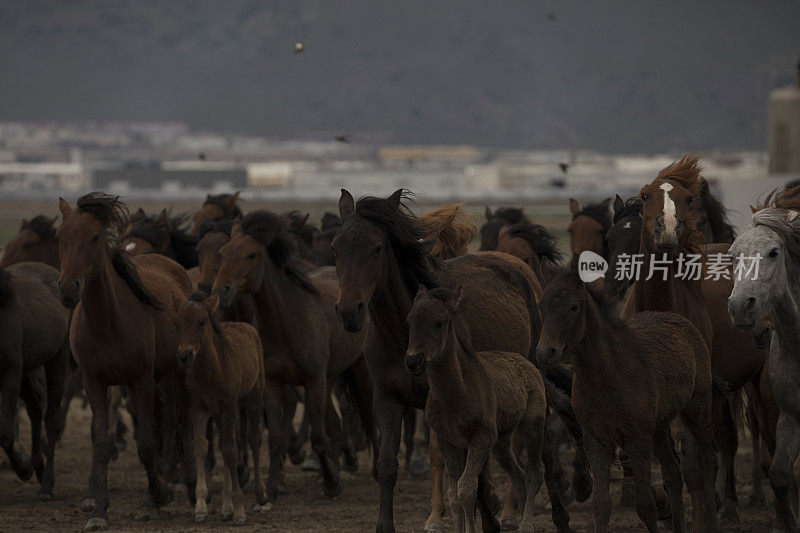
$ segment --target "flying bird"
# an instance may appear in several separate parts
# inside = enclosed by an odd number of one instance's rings
[[[562,162],[558,164],[563,174],[566,174],[570,165],[569,164],[565,162]]]
[[[205,153],[201,152],[200,152],[197,157],[198,157],[198,160],[203,161],[207,160],[206,159],[206,157]]]
[[[555,22],[557,19],[556,15],[554,13],[550,13],[548,14],[548,18],[551,22]]]
[[[333,138],[338,142],[343,143],[349,143],[350,141],[350,136],[348,135],[338,135]]]
[[[299,41],[295,42],[294,45],[293,50],[294,54],[301,54],[305,51],[306,45],[306,38],[304,35],[303,38]]]

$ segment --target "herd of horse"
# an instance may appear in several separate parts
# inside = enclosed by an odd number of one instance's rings
[[[623,496],[650,532],[667,519],[675,531],[685,531],[683,485],[691,497],[691,530],[706,532],[739,521],[734,462],[743,425],[748,424],[754,451],[752,503],[764,504],[762,481],[766,472],[775,498],[775,530],[799,531],[794,463],[800,451],[800,336],[800,186],[775,190],[753,208],[753,221],[737,237],[722,204],[712,195],[697,158],[689,154],[663,169],[636,197],[585,205],[570,199],[570,255],[565,259],[553,234],[518,208],[487,208],[480,232],[457,203],[415,215],[407,191],[357,200],[343,189],[337,213],[326,213],[319,229],[301,212],[241,211],[237,194],[210,196],[192,215],[132,213],[117,196],[90,192],[72,204],[59,198],[60,220],[41,215],[23,223],[0,258],[0,443],[14,472],[23,480],[38,476],[41,500],[53,498],[55,450],[71,399],[83,391],[91,409],[92,464],[82,508],[89,513],[87,531],[108,528],[108,465],[125,443],[118,419],[124,397],[133,422],[138,455],[147,475],[147,496],[135,518],[152,521],[172,499],[175,485],[184,484],[197,522],[209,517],[206,475],[215,463],[215,435],[225,469],[220,519],[242,525],[247,519],[242,489],[252,482],[256,512],[268,512],[280,497],[286,459],[317,464],[324,494],[334,497],[344,490],[340,471],[358,468],[357,453],[370,448],[379,492],[377,532],[394,532],[393,501],[401,439],[405,433],[407,469],[417,427],[428,447],[433,483],[427,531],[441,531],[448,506],[457,531],[476,531],[476,511],[484,531],[533,530],[533,504],[544,479],[555,529],[570,532],[569,503],[592,499],[595,531],[607,531],[611,513],[611,465],[623,465]],[[733,257],[723,276],[681,277],[679,256],[697,255],[704,274],[711,254]],[[602,256],[610,265],[603,279],[582,282],[579,254],[589,251]],[[661,263],[664,275],[625,279],[615,275],[622,260],[636,254],[643,255],[642,273]],[[31,457],[20,448],[17,431],[19,402],[31,420]],[[490,455],[509,478],[504,496],[498,497],[492,482]],[[735,276],[736,257],[759,257],[759,272]],[[573,475],[568,479],[560,457],[566,441],[574,450]],[[265,482],[260,461],[263,426],[267,429],[269,464]],[[661,466],[664,491],[652,488],[650,467],[655,457]],[[294,426],[298,404],[303,403],[303,424]],[[414,424],[416,410],[425,410],[425,424]],[[479,234],[480,252],[468,251]]]

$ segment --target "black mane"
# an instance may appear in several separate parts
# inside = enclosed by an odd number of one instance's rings
[[[166,237],[169,242],[168,248],[177,262],[186,269],[198,266],[198,259],[195,247],[199,240],[197,236],[190,235],[187,227],[188,215],[180,215],[175,217],[161,216],[144,216],[133,222],[128,232],[127,236],[139,238],[157,247],[162,246]]]
[[[594,220],[600,224],[604,233],[607,232],[611,225],[611,218],[608,207],[601,203],[596,204],[591,204],[584,207],[578,212],[572,216],[573,220],[579,216],[586,216]]]
[[[337,230],[342,225],[342,221],[340,217],[335,214],[330,212],[326,212],[323,216],[321,220],[321,231],[324,233]]]
[[[108,232],[114,232],[117,236],[123,232],[128,223],[128,207],[120,201],[118,196],[113,196],[98,192],[93,192],[79,198],[77,202],[78,212],[91,214],[103,227]],[[140,301],[157,309],[163,309],[162,305],[155,298],[144,284],[131,260],[129,255],[118,247],[110,247],[109,251],[114,269],[123,279]],[[110,240],[106,242],[110,246]]]
[[[220,194],[218,195],[208,196],[202,205],[213,205],[221,209],[223,213],[223,218],[228,218],[233,219],[242,216],[242,212],[235,202],[231,205],[229,205],[229,200],[234,196],[230,194]]]
[[[547,229],[540,225],[522,222],[513,225],[508,228],[507,234],[512,237],[522,238],[530,243],[540,260],[544,257],[554,263],[560,263],[562,259],[562,255],[556,246],[557,240]]]
[[[494,212],[492,218],[497,218],[505,220],[510,224],[525,223],[531,223],[523,212],[523,208],[507,207],[498,207]]]
[[[266,247],[269,257],[278,270],[283,273],[294,283],[317,295],[318,290],[307,277],[303,265],[297,258],[297,246],[295,238],[289,229],[287,218],[265,210],[252,211],[243,217],[241,221],[241,229],[243,233],[250,236]]]
[[[701,193],[701,204],[707,215],[710,228],[715,242],[720,243],[733,243],[736,237],[735,231],[728,219],[727,211],[723,204],[710,193],[708,182],[703,178]]]
[[[406,285],[412,294],[416,294],[420,284],[429,289],[439,286],[437,272],[441,263],[429,254],[432,243],[426,240],[429,231],[425,223],[411,212],[406,202],[410,200],[408,191],[403,190],[398,206],[389,198],[363,197],[355,204],[355,215],[350,220],[362,218],[372,223],[382,230],[386,236],[397,260]]]
[[[228,236],[231,236],[231,231],[235,221],[234,219],[224,219],[217,221],[213,221],[207,218],[204,218],[199,226],[198,235],[198,240],[208,233],[223,233]]]
[[[1,267],[0,268],[0,308],[5,307],[8,302],[10,302],[13,297],[13,291],[11,286],[11,282],[12,276],[8,271]]]
[[[640,217],[643,209],[642,200],[638,197],[632,197],[625,201],[624,206],[614,213],[613,221],[613,225],[615,225],[621,220],[636,217]]]
[[[27,229],[29,229],[35,233],[41,240],[55,240],[56,236],[56,230],[53,226],[53,220],[43,215],[38,215],[30,220],[23,221],[20,228],[20,231]]]
[[[299,210],[292,210],[285,214],[289,221],[289,230],[293,233],[307,245],[311,246],[319,231],[313,224],[309,224],[308,221],[309,215],[307,214],[303,215]]]

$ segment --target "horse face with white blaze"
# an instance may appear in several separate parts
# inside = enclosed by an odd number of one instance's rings
[[[741,329],[752,329],[761,315],[787,291],[789,276],[790,255],[800,256],[800,219],[797,212],[773,209],[764,209],[753,214],[751,224],[736,238],[729,251],[736,266],[738,261],[743,261],[742,275],[734,275],[734,288],[728,300],[728,310],[734,324]],[[758,270],[748,268],[753,261],[758,261]]]
[[[653,247],[660,252],[670,254],[682,245],[685,234],[685,222],[691,215],[696,200],[694,192],[685,188],[675,181],[668,179],[659,179],[641,189],[640,196],[643,205],[642,214],[642,219],[646,229],[646,234],[652,238]],[[646,236],[644,231],[641,236]]]

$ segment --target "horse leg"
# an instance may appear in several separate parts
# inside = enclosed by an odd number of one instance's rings
[[[243,504],[243,497],[237,474],[237,456],[236,435],[238,424],[239,406],[235,404],[216,418],[219,429],[220,451],[225,463],[225,488],[221,513],[221,520],[226,521],[233,520],[236,525],[243,525],[247,519]]]
[[[692,530],[700,532],[716,532],[717,526],[715,483],[718,463],[714,448],[713,430],[709,422],[712,418],[711,409],[711,400],[706,396],[695,395],[681,414],[681,419],[687,431],[683,431],[683,477],[692,499]]]
[[[331,445],[325,431],[326,425],[325,417],[327,405],[330,401],[330,396],[325,377],[313,379],[306,384],[306,404],[309,414],[309,422],[311,426],[311,435],[312,449],[319,458],[324,490],[327,496],[334,497],[341,493],[342,485],[338,469],[338,457],[330,455]]]
[[[208,498],[208,492],[206,480],[206,454],[209,447],[206,432],[210,418],[208,414],[193,405],[190,409],[189,417],[193,430],[193,440],[192,445],[194,449],[195,467],[197,479],[195,487],[195,494],[194,517],[196,522],[202,522],[207,518],[208,512],[207,506]]]
[[[32,384],[27,376],[22,379],[20,393],[26,408],[30,422],[31,428],[31,447],[30,464],[36,474],[38,481],[42,484],[44,473],[44,463],[42,455],[42,421],[43,417],[42,408],[40,401],[33,389]],[[18,426],[18,419],[14,424]]]
[[[204,468],[207,473],[211,473],[216,465],[216,460],[214,446],[214,426],[213,417],[208,419],[206,426],[203,430],[205,433],[207,444],[207,451],[206,449]]]
[[[299,431],[295,431],[292,422],[295,416],[299,398],[295,387],[288,385],[281,385],[281,395],[282,399],[281,403],[285,412],[283,416],[289,421],[290,425],[288,452],[292,464],[298,465],[302,463],[306,460],[306,453],[304,449],[304,445],[308,439],[308,423],[307,410],[304,409],[304,414]]]
[[[93,511],[84,529],[91,531],[108,528],[107,509],[109,503],[107,485],[107,467],[113,452],[113,444],[108,433],[107,416],[107,385],[84,375],[84,387],[92,412],[92,426],[91,431],[93,447],[92,465],[87,495],[83,502],[83,509]]]
[[[677,533],[685,532],[685,524],[682,495],[683,483],[679,459],[675,450],[668,426],[664,428],[656,433],[653,442],[655,454],[661,466],[662,480],[670,499],[671,518],[673,523],[673,531]]]
[[[260,451],[262,442],[260,421],[264,407],[263,406],[263,392],[258,390],[252,390],[244,400],[244,405],[246,417],[246,424],[247,432],[246,439],[253,457],[254,481],[254,491],[256,502],[254,510],[258,511],[263,510],[267,503],[266,488],[263,479],[260,466]]]
[[[0,391],[2,398],[0,405],[0,445],[7,454],[12,468],[19,478],[25,481],[29,479],[33,473],[30,460],[15,440],[16,420],[22,377],[21,369],[12,369],[5,370],[0,383]]]
[[[543,435],[544,441],[541,450],[541,456],[544,467],[544,475],[545,483],[551,503],[552,517],[553,522],[557,529],[561,533],[571,533],[569,513],[561,499],[561,492],[559,491],[553,469],[554,461],[551,453],[552,449],[550,445],[546,430]],[[583,463],[583,460],[579,461],[576,449],[576,461]],[[591,482],[588,486],[591,487]]]
[[[634,480],[634,506],[638,516],[650,533],[658,533],[657,523],[658,515],[654,490],[651,483],[651,468],[653,443],[652,436],[643,434],[634,436],[626,441],[626,450],[629,457]]]
[[[131,387],[131,393],[138,419],[138,434],[137,449],[139,458],[146,470],[148,481],[148,498],[135,517],[136,521],[156,519],[158,515],[158,509],[170,503],[173,497],[172,491],[165,485],[162,479],[158,463],[158,445],[156,441],[154,414],[155,402],[155,381],[152,374],[143,377]],[[165,401],[165,406],[170,406],[175,402]],[[175,426],[170,429],[170,434],[174,434]]]
[[[282,385],[276,381],[267,380],[264,395],[264,402],[267,414],[266,418],[268,427],[269,469],[266,491],[266,501],[261,510],[270,510],[277,498],[282,479],[284,454],[286,454],[288,421],[284,420]]]
[[[62,428],[61,423],[61,412],[66,372],[68,361],[68,348],[66,344],[59,353],[45,364],[47,391],[47,410],[45,414],[46,446],[45,452],[46,458],[46,465],[41,487],[38,496],[40,500],[49,500],[53,498],[54,475],[54,462],[55,446],[60,437]]]
[[[761,445],[761,430],[760,426],[759,413],[764,411],[760,399],[759,383],[761,376],[761,371],[749,383],[745,385],[745,389],[748,399],[748,403],[746,415],[750,433],[753,460],[751,470],[752,481],[751,492],[749,500],[749,505],[759,507],[764,506],[765,502],[765,497],[763,488],[764,472],[761,463],[762,450]]]
[[[467,533],[476,533],[476,528],[474,517],[475,506],[477,498],[478,480],[490,451],[494,444],[492,436],[487,432],[475,432],[467,448],[467,456],[464,470],[458,482],[458,498],[464,514]]]
[[[427,474],[430,470],[430,465],[425,453],[427,446],[426,431],[427,433],[427,424],[425,420],[424,411],[416,411],[416,420],[414,434],[413,452],[408,466],[408,470],[412,475],[419,476]]]
[[[610,480],[610,462],[611,456],[615,449],[614,445],[604,445],[592,435],[587,433],[584,437],[584,447],[594,483],[593,488],[593,505],[594,527],[595,533],[606,533],[610,519],[612,504],[609,492]]]
[[[377,468],[377,476],[379,487],[379,515],[375,533],[393,533],[395,529],[393,519],[393,493],[397,478],[398,461],[397,457],[401,433],[402,418],[406,408],[389,398],[377,388],[374,394],[374,405],[381,437]]]
[[[465,469],[466,459],[466,452],[451,445],[445,441],[439,441],[439,445],[448,476],[448,486],[447,493],[453,519],[454,529],[455,533],[463,533],[465,525],[465,517],[463,508],[460,504],[458,496],[458,482]]]
[[[738,446],[738,435],[736,425],[731,413],[732,406],[730,400],[714,398],[714,401],[721,403],[721,408],[714,409],[716,413],[721,415],[714,427],[718,429],[717,442],[721,455],[723,470],[724,500],[720,520],[723,524],[737,524],[741,522],[737,511],[738,501],[735,484],[735,457]]]
[[[775,496],[775,507],[778,520],[782,526],[782,530],[794,532],[800,531],[796,516],[792,510],[789,500],[789,488],[793,474],[793,466],[800,450],[800,425],[795,417],[782,411],[779,415],[776,430],[776,448],[768,474],[771,486]]]
[[[573,492],[566,477],[566,473],[561,462],[559,450],[559,436],[563,429],[557,416],[549,416],[547,423],[546,430],[548,433],[548,441],[551,448],[551,454],[553,458],[553,470],[556,481],[558,485],[562,501],[568,505],[573,500]]]
[[[357,405],[361,421],[369,443],[372,447],[373,453],[373,463],[372,476],[376,477],[376,467],[379,451],[380,441],[375,423],[375,414],[373,402],[374,388],[365,360],[361,356],[350,369],[352,372],[353,386],[357,393],[358,397]]]
[[[544,472],[542,453],[545,448],[550,449],[547,440],[544,417],[531,419],[527,415],[521,428],[523,432],[528,456],[525,473],[526,495],[525,500],[519,495],[519,501],[525,501],[525,505],[522,521],[520,525],[520,531],[524,533],[533,533],[534,501],[541,487]],[[559,522],[554,515],[554,522],[557,526]],[[552,464],[552,458],[548,458]]]
[[[431,429],[430,434],[429,454],[431,466],[433,474],[433,483],[431,491],[430,514],[424,525],[424,530],[434,532],[442,532],[444,528],[442,517],[445,512],[443,479],[444,475],[444,460],[439,445],[438,438],[435,432]]]
[[[505,494],[500,515],[500,522],[502,530],[517,530],[517,523],[516,515],[518,500],[517,502],[515,491],[511,489],[511,483],[509,479],[508,488]],[[512,444],[512,450],[516,457],[521,457],[523,449],[523,443],[520,437],[515,433],[512,437],[511,446]]]
[[[249,480],[250,472],[248,462],[247,416],[244,406],[240,406],[239,413],[239,423],[237,427],[236,437],[237,437],[236,443],[239,451],[238,456],[237,472],[239,487],[244,488]]]
[[[410,463],[414,448],[414,433],[416,429],[416,408],[408,407],[405,412],[403,418],[403,442],[405,446],[405,470],[410,473],[411,473]]]
[[[341,454],[343,437],[344,433],[341,420],[333,404],[333,388],[329,386],[328,390],[326,406],[325,421],[325,425],[327,440],[330,448],[329,453],[331,458],[335,457],[338,465],[338,460]]]
[[[511,433],[500,437],[493,447],[494,456],[500,466],[508,475],[509,481],[507,485],[507,492],[511,492],[515,493],[516,501],[525,503],[527,491],[525,474],[523,472],[516,457],[511,448]],[[508,516],[502,519],[501,523],[505,529],[509,527]]]

